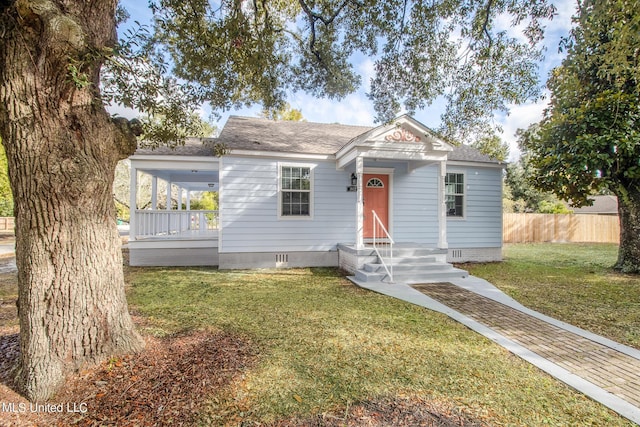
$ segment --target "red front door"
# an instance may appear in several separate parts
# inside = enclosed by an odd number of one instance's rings
[[[385,228],[389,230],[388,220],[389,188],[389,175],[379,174],[363,174],[363,181],[364,217],[364,238],[373,238],[373,217],[372,210],[375,211]],[[378,235],[375,237],[384,237]]]

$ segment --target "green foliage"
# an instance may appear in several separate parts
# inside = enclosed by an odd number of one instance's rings
[[[114,202],[116,207],[116,211],[117,219],[125,221],[129,222],[130,218],[130,210],[129,206],[124,204],[114,197]]]
[[[92,84],[88,76],[85,72],[81,71],[81,64],[77,61],[72,58],[69,58],[69,63],[67,66],[69,77],[73,84],[79,89],[84,89]]]
[[[0,138],[0,216],[14,216],[13,207],[13,196],[9,180],[8,171],[8,164],[5,151]]]
[[[115,49],[104,53],[105,60],[101,75],[101,94],[103,102],[110,104],[117,104],[143,112],[143,133],[139,139],[149,147],[156,147],[162,145],[176,145],[183,144],[186,137],[196,135],[203,130],[203,121],[196,112],[203,101],[191,86],[184,84],[168,73],[168,67],[154,49],[154,40],[147,26],[136,23],[136,27],[125,32]],[[126,13],[119,11],[119,19],[126,19]]]
[[[507,165],[506,174],[504,182],[505,187],[503,205],[505,212],[553,213],[567,213],[570,211],[551,193],[542,191],[534,187],[529,179],[534,173],[529,154],[523,154],[517,162]]]
[[[498,134],[493,132],[489,134],[485,134],[470,145],[483,153],[503,162],[507,160],[509,155],[509,144],[502,140]]]
[[[263,109],[259,117],[261,117],[276,121],[278,120],[283,121],[306,121],[303,116],[301,110],[292,108],[289,103],[285,103],[282,108],[276,109]]]
[[[190,202],[190,206],[192,210],[218,210],[219,202],[219,192],[203,192],[199,198],[192,199]]]
[[[623,0],[605,2],[583,1],[571,39],[565,42],[568,54],[562,65],[554,71],[548,83],[551,94],[551,102],[542,122],[530,128],[524,135],[521,147],[532,155],[532,162],[537,172],[533,181],[538,188],[551,190],[560,197],[578,206],[589,204],[587,196],[606,188],[620,196],[627,192],[640,190],[640,86],[637,48],[640,44],[640,2]]]
[[[568,208],[565,204],[559,201],[553,202],[544,200],[539,203],[538,210],[539,213],[558,214],[568,214],[574,212]]]
[[[179,120],[168,119],[164,113],[157,112],[154,114],[145,114],[141,118],[143,133],[141,137],[141,142],[144,147],[156,147],[162,145],[173,147],[180,145],[189,137],[212,137],[217,131],[216,127],[209,122],[204,120],[197,114],[192,112],[190,116],[184,116],[185,121]]]
[[[589,195],[608,189],[618,197],[621,228],[621,236],[617,268],[624,272],[640,273],[640,79],[638,46],[640,46],[640,0],[617,0],[604,2],[585,0],[580,5],[580,13],[575,19],[577,24],[570,39],[564,42],[569,52],[561,66],[555,69],[547,84],[552,94],[550,104],[541,123],[533,126],[524,134],[522,148],[532,154],[532,162],[536,170],[534,181],[536,187],[553,191],[560,198],[570,201],[573,206],[590,205]]]
[[[296,91],[304,91],[314,96],[340,99],[356,90],[362,81],[351,63],[355,54],[375,58],[375,74],[369,93],[380,122],[392,119],[403,106],[409,113],[426,106],[440,96],[448,101],[442,132],[446,137],[461,140],[490,124],[495,111],[506,111],[508,104],[522,102],[538,95],[537,63],[541,57],[537,43],[541,40],[544,21],[551,18],[556,9],[546,0],[534,3],[523,0],[495,0],[484,4],[462,0],[442,2],[408,2],[397,0],[348,0],[248,2],[225,0],[215,3],[204,0],[151,0],[150,6],[155,17],[153,35],[145,28],[130,32],[117,50],[123,57],[109,62],[106,85],[111,87],[107,99],[180,123],[188,120],[188,115],[179,114],[207,101],[214,113],[259,103],[270,112],[284,108],[286,95]],[[499,26],[506,16],[524,29],[525,39],[510,36]],[[171,69],[174,79],[160,79]]]

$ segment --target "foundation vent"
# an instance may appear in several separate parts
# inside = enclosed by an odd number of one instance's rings
[[[275,254],[276,268],[281,267],[287,267],[289,262],[287,253],[277,253],[279,254]]]
[[[463,255],[463,251],[460,249],[455,249],[451,251],[451,255],[452,259],[462,259]]]

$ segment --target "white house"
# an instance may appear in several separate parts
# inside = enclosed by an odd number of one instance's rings
[[[213,265],[222,269],[333,266],[342,267],[362,281],[391,280],[420,281],[416,276],[430,271],[437,276],[467,273],[452,268],[447,262],[500,260],[502,245],[502,176],[504,164],[467,146],[453,147],[420,123],[405,114],[387,125],[374,128],[302,122],[279,122],[263,119],[231,116],[216,140],[192,140],[177,149],[138,150],[131,158],[131,206],[135,206],[138,173],[151,174],[153,184],[152,210],[131,210],[129,249],[131,265]],[[187,210],[157,209],[157,178],[178,189]],[[191,191],[219,191],[219,211],[193,211],[189,208]],[[224,144],[228,152],[219,158],[214,155],[212,143]]]

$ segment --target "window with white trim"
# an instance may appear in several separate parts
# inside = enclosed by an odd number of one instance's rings
[[[293,218],[298,217],[303,217],[310,218],[312,206],[312,186],[311,167],[305,166],[296,166],[282,165],[280,168],[280,216]]]
[[[447,173],[445,179],[445,199],[447,211],[447,216],[452,217],[464,217],[464,173]]]

